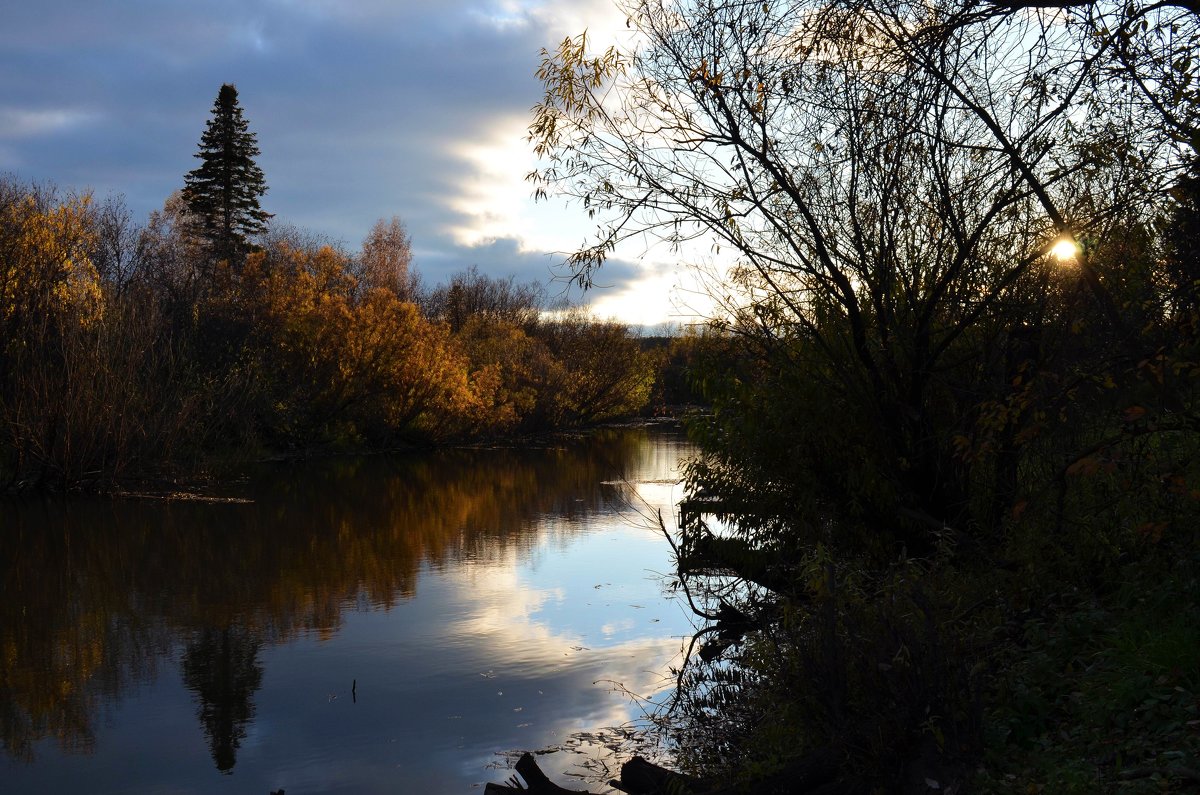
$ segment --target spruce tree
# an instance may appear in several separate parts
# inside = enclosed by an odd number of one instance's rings
[[[195,156],[203,163],[185,176],[184,199],[189,209],[202,224],[204,235],[218,259],[238,260],[249,248],[248,238],[264,231],[271,215],[260,208],[259,199],[267,190],[264,174],[254,160],[260,151],[239,106],[236,87],[225,83],[220,89]]]

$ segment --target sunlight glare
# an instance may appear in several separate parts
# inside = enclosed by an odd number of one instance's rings
[[[1058,240],[1051,249],[1051,253],[1060,263],[1066,263],[1074,260],[1077,256],[1079,252],[1079,248],[1076,242],[1067,236]]]

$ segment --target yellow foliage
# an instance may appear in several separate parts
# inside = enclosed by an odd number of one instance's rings
[[[74,322],[86,327],[100,318],[103,308],[99,275],[89,255],[97,240],[90,208],[90,196],[72,198],[50,209],[42,209],[35,195],[27,194],[19,200],[0,205],[0,328],[9,342],[26,341],[45,321]]]

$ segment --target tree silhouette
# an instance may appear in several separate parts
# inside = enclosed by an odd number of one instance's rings
[[[1173,204],[1168,214],[1164,237],[1163,266],[1170,284],[1176,313],[1188,335],[1194,337],[1200,330],[1197,326],[1197,314],[1200,309],[1200,154],[1190,158],[1188,170],[1182,174],[1172,191]]]
[[[267,190],[263,172],[253,159],[260,154],[254,134],[250,132],[238,101],[237,89],[231,84],[222,84],[195,157],[202,159],[202,164],[186,175],[183,196],[189,209],[201,222],[204,236],[212,246],[215,258],[233,260],[246,251],[248,246],[247,238],[263,231],[271,215],[260,208],[259,199]]]

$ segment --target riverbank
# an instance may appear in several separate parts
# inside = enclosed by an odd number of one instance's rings
[[[363,270],[361,258],[296,230],[275,230],[233,257],[217,258],[182,217],[165,211],[144,228],[134,228],[119,214],[107,217],[91,199],[0,178],[0,244],[10,276],[0,307],[0,489],[8,491],[107,491],[133,481],[190,478],[229,459],[271,456],[294,458],[327,453],[437,446],[584,426],[637,414],[653,402],[657,377],[669,356],[663,345],[646,346],[629,326],[592,316],[582,307],[548,310],[541,287],[486,276],[473,269],[451,276],[449,284],[420,291],[408,277],[377,284]],[[106,238],[137,240],[132,261],[102,268]]]
[[[240,473],[252,466],[400,455],[405,456],[457,450],[527,450],[558,446],[567,441],[578,441],[601,432],[637,429],[674,429],[683,432],[683,415],[696,407],[679,407],[678,411],[606,421],[588,426],[492,438],[470,442],[420,445],[413,444],[383,449],[366,447],[338,446],[262,454],[246,453],[208,462],[204,469],[190,477],[178,476],[171,478],[133,478],[121,483],[94,484],[91,489],[84,483],[70,493],[101,495],[122,499],[180,502],[238,502],[241,498],[222,494],[223,488],[241,477]],[[56,492],[11,490],[6,495],[11,498],[36,493],[51,497]]]
[[[880,791],[929,795],[945,792],[1004,793],[1191,792],[1200,780],[1200,591],[1194,549],[1183,555],[1178,548],[1130,560],[1111,581],[1088,589],[1040,568],[984,567],[965,558],[913,560],[883,580],[863,580],[839,565],[835,579],[819,578],[780,600],[760,590],[753,604],[723,589],[722,608],[701,600],[713,611],[681,679],[673,710],[660,716],[661,738],[677,753],[672,767],[709,783],[696,791],[818,792],[824,795]],[[801,774],[820,769],[820,778],[798,789]],[[692,576],[690,595],[702,599],[702,585]]]

